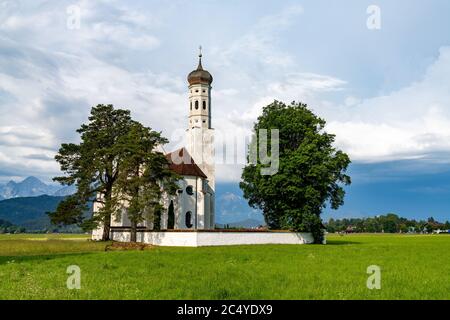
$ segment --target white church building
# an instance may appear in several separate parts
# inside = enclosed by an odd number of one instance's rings
[[[213,78],[209,72],[203,69],[201,51],[197,69],[191,72],[187,77],[189,94],[189,109],[186,133],[186,147],[174,151],[166,155],[172,170],[183,178],[179,182],[180,188],[175,196],[170,197],[164,200],[165,211],[161,218],[161,229],[174,230],[186,229],[195,230],[211,230],[215,228],[215,177],[214,154],[214,132],[211,119],[211,86]]]
[[[179,188],[176,195],[163,197],[163,212],[161,216],[160,231],[154,231],[153,221],[147,220],[138,225],[137,241],[162,246],[199,246],[278,243],[287,244],[300,244],[313,242],[312,237],[309,233],[275,232],[231,232],[227,230],[215,230],[216,218],[215,207],[215,199],[214,130],[212,126],[211,85],[214,79],[209,72],[203,69],[202,62],[202,54],[200,50],[198,68],[187,76],[189,95],[188,108],[188,120],[186,132],[186,146],[170,153],[166,154],[171,169],[183,178],[178,182]],[[130,241],[130,233],[131,224],[125,209],[119,217],[111,217],[111,240],[126,242]],[[92,232],[92,240],[101,240],[104,226],[100,226]],[[94,215],[100,204],[94,203]]]

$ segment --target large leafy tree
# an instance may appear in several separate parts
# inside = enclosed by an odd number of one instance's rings
[[[76,223],[88,229],[92,229],[101,224],[103,225],[103,240],[108,240],[110,232],[111,214],[117,210],[118,203],[113,194],[113,190],[119,177],[122,159],[118,147],[119,140],[128,133],[133,123],[129,110],[116,109],[111,105],[98,105],[92,108],[88,123],[81,126],[77,131],[81,137],[81,141],[78,145],[73,143],[62,144],[55,158],[65,175],[52,179],[66,185],[76,185],[77,192],[60,203],[55,212],[49,214],[52,222],[56,224],[71,224]],[[91,219],[85,219],[84,214],[90,201],[99,203],[101,208]]]
[[[137,225],[147,219],[153,220],[155,230],[159,229],[160,217],[163,208],[161,201],[163,192],[174,195],[178,187],[176,182],[179,178],[174,172],[169,169],[169,164],[165,156],[160,152],[155,151],[156,146],[164,144],[169,141],[160,134],[146,127],[135,121],[128,133],[119,139],[118,148],[122,160],[122,164],[117,185],[114,190],[114,197],[117,197],[120,202],[126,206],[122,210],[127,210],[127,215],[131,223],[131,241],[135,243],[136,237]]]
[[[320,216],[323,209],[329,203],[332,209],[336,209],[343,204],[345,192],[343,186],[351,183],[350,177],[344,173],[351,161],[347,155],[333,146],[335,136],[324,131],[325,121],[314,114],[305,104],[293,102],[289,105],[276,101],[264,108],[262,114],[254,125],[254,136],[249,149],[254,151],[258,145],[256,138],[260,129],[279,129],[279,164],[278,173],[271,175],[261,174],[267,166],[259,160],[255,163],[250,163],[244,168],[240,185],[245,197],[252,207],[261,209],[270,229],[289,229],[295,231],[305,231],[312,232],[316,243],[321,243],[323,239],[323,226]],[[269,136],[268,143],[272,141]]]

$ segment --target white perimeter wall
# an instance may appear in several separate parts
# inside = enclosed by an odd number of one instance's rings
[[[272,244],[304,244],[313,243],[313,236],[309,233],[279,232],[137,232],[137,241],[160,246],[174,246],[189,247],[212,246],[241,245]],[[112,240],[122,242],[130,242],[130,231],[114,231],[112,235]]]

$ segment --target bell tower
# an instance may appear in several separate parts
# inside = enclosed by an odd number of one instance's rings
[[[202,52],[200,47],[198,67],[188,75],[189,89],[189,128],[196,127],[211,129],[211,84],[213,79],[210,73],[202,68]]]
[[[210,187],[215,191],[215,177],[214,154],[214,129],[212,128],[211,113],[211,85],[213,81],[213,77],[207,70],[203,69],[202,62],[202,48],[200,47],[198,59],[198,64],[197,69],[191,72],[187,78],[189,84],[188,88],[189,92],[189,111],[187,135],[187,149],[195,162],[207,176]]]
[[[189,84],[188,88],[189,92],[189,111],[187,135],[187,146],[186,148],[196,164],[203,172],[207,177],[200,191],[196,196],[196,202],[201,204],[199,211],[199,218],[205,229],[214,229],[215,225],[215,168],[214,129],[212,128],[211,113],[211,85],[213,78],[209,72],[203,69],[202,62],[202,52],[200,46],[199,59],[197,69],[191,72],[187,78]]]

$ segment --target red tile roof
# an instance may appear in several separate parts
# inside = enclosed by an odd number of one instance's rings
[[[169,168],[175,172],[180,175],[201,177],[207,179],[207,177],[199,167],[195,163],[193,159],[185,148],[181,148],[165,155],[170,164],[169,163]],[[181,163],[174,163],[173,160],[174,158],[178,160],[177,162],[181,161]]]

